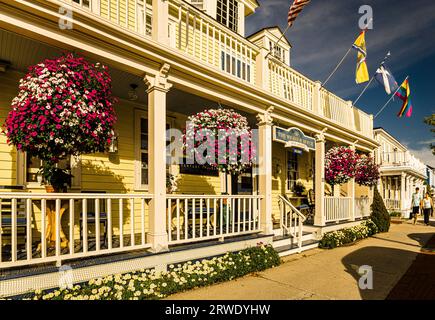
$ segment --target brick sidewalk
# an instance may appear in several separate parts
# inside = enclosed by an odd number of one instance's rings
[[[435,236],[433,236],[427,243],[421,253],[418,254],[415,260],[387,297],[387,300],[435,300]]]

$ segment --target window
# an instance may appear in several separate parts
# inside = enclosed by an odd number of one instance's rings
[[[278,46],[274,43],[271,41],[269,42],[270,46],[270,51],[272,55],[278,59],[283,62],[285,61],[284,56],[284,51],[282,47]]]
[[[237,57],[237,58],[226,52],[222,50],[221,53],[221,70],[231,74],[246,81],[251,82],[251,67],[248,63]]]
[[[141,186],[145,186],[148,185],[148,121],[147,119],[142,117],[140,120],[140,158],[141,168],[140,172],[141,178]]]
[[[149,128],[148,121],[147,112],[140,110],[135,110],[135,155],[136,153],[135,162],[135,188],[138,190],[148,189],[149,179]],[[166,157],[167,164],[170,163],[170,159],[174,156],[167,152]],[[165,125],[167,130],[172,127],[170,122]],[[166,140],[166,147],[172,142]],[[168,174],[170,166],[166,165],[167,172]]]
[[[198,9],[203,10],[204,10],[204,1],[202,0],[191,0],[191,4],[198,8]]]
[[[235,0],[217,0],[217,11],[216,20],[227,27],[236,32],[238,31],[238,2]]]
[[[73,0],[73,2],[74,2],[81,5],[82,6],[88,8],[90,7],[90,0]]]
[[[137,6],[137,11],[138,29],[137,31],[142,34],[149,35],[151,35],[152,25],[152,5],[149,0],[144,1],[144,0],[140,1],[138,1]]]
[[[288,151],[287,154],[287,190],[293,190],[293,189],[296,185],[298,178],[298,154],[297,154],[292,151]]]
[[[27,154],[26,155],[25,180],[25,183],[39,183],[38,180],[38,172],[43,163],[44,162],[40,159],[36,157],[32,157],[31,155]],[[69,158],[67,159],[62,160],[58,163],[57,167],[64,169],[71,169],[71,159]]]

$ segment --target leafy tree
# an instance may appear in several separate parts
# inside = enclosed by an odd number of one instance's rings
[[[376,186],[374,190],[374,195],[373,202],[371,206],[371,220],[375,223],[379,230],[379,232],[388,232],[390,227],[390,216],[386,208],[382,198]]]
[[[432,127],[431,130],[432,133],[435,133],[435,114],[433,114],[430,116],[425,118],[424,122],[428,125]],[[435,144],[431,144],[431,146],[430,146],[434,155],[435,155]]]

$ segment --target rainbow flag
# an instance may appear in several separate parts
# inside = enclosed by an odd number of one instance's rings
[[[399,113],[398,112],[398,117],[402,117],[404,113],[407,117],[411,117],[413,109],[413,107],[410,96],[411,96],[411,92],[409,83],[408,79],[405,79],[399,89],[395,94],[398,97],[403,101],[403,104],[401,109]]]

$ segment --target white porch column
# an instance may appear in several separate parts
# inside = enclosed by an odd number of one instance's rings
[[[263,196],[260,207],[261,213],[260,219],[262,232],[266,234],[270,234],[273,233],[272,206],[272,131],[272,120],[271,113],[274,107],[270,107],[264,114],[258,114],[257,116],[259,133],[258,146],[258,162],[259,195]]]
[[[349,181],[348,190],[348,195],[351,199],[350,204],[350,221],[355,221],[355,193],[356,195],[355,188],[355,178],[353,178]],[[354,151],[356,151],[356,149],[355,145],[351,145],[350,148],[351,149]]]
[[[148,88],[148,105],[149,155],[149,192],[154,196],[149,205],[149,240],[151,244],[151,249],[154,253],[168,250],[168,237],[166,229],[166,132],[166,95],[172,85],[167,82],[167,76],[170,66],[166,64],[162,66],[159,74],[155,76],[146,76],[144,80]]]
[[[325,166],[325,138],[323,133],[316,135],[316,140],[315,163],[315,209],[314,226],[326,226],[326,218],[324,202],[325,184],[324,186]]]
[[[153,15],[152,20],[152,39],[162,44],[169,45],[169,39],[168,28],[169,22],[169,7],[168,0],[152,0],[152,11]]]
[[[401,177],[400,196],[400,209],[403,217],[406,213],[406,204],[407,200],[405,188],[406,182],[406,174],[402,172]]]
[[[313,93],[313,111],[314,113],[319,115],[323,115],[323,111],[321,101],[321,88],[322,84],[320,81],[316,81],[314,84]]]

